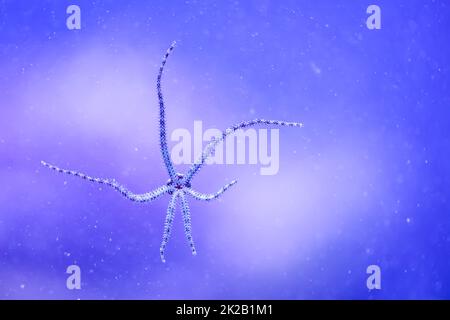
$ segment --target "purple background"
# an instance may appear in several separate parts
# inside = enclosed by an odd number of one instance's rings
[[[156,299],[160,298],[209,299],[307,299],[450,298],[449,126],[449,43],[450,11],[446,1],[311,1],[61,1],[18,1],[0,1],[0,298],[89,299]],[[160,263],[159,250],[168,196],[149,204],[132,204],[117,193],[73,177],[57,174],[40,166],[40,160],[100,177],[113,177],[136,192],[147,192],[168,180],[158,148],[156,76],[163,53],[174,39],[179,43],[168,62],[163,84],[167,107],[168,130],[193,127],[193,120],[202,120],[205,128],[223,128],[240,121],[257,117],[304,122],[304,129],[284,128],[280,130],[280,172],[274,176],[259,176],[259,165],[210,166],[201,171],[192,184],[199,191],[212,192],[236,177],[240,181],[218,201],[207,203],[190,200],[198,256],[192,257],[185,241],[179,211],[176,218],[174,234],[167,248],[167,264]],[[373,263],[382,268],[382,291],[369,291],[366,286],[366,268]],[[82,30],[71,31],[66,28],[66,7],[72,3],[81,6]],[[66,290],[66,268],[75,263],[82,269],[82,290]],[[366,29],[367,6],[376,3],[382,9],[382,30]]]

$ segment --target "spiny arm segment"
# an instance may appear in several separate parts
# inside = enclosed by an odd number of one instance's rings
[[[236,131],[242,129],[256,125],[262,124],[267,125],[271,125],[293,127],[303,127],[303,123],[293,122],[289,122],[276,120],[254,119],[255,120],[245,121],[240,123],[232,126],[225,130],[219,138],[217,138],[207,144],[199,160],[192,165],[185,177],[185,182],[190,182],[193,177],[199,170],[204,164],[207,159],[212,153],[215,148],[218,144]]]
[[[191,221],[190,210],[187,200],[183,192],[180,193],[182,211],[183,215],[183,218],[185,233],[188,243],[191,249],[192,254],[195,255],[197,254],[194,243],[192,235]]]
[[[213,194],[204,194],[196,191],[190,188],[185,188],[186,192],[188,193],[197,200],[208,201],[215,199],[219,197],[227,190],[236,183],[237,183],[237,180],[234,180],[228,184],[224,186],[217,192]]]
[[[88,181],[106,185],[111,187],[122,194],[125,197],[130,200],[138,202],[148,202],[153,200],[169,191],[169,187],[165,185],[158,188],[150,192],[142,194],[135,194],[130,191],[120,184],[113,179],[105,179],[92,177],[82,173],[72,170],[62,169],[58,167],[45,162],[41,160],[41,164],[46,167],[61,173],[67,174],[79,177]]]
[[[167,213],[165,221],[164,232],[162,242],[160,248],[160,252],[161,260],[164,264],[165,260],[165,252],[166,246],[170,238],[175,213],[176,205],[177,198],[179,197],[179,192],[175,192],[172,196],[168,206]]]
[[[169,175],[171,179],[175,179],[175,172],[172,161],[171,162],[170,155],[168,149],[166,131],[165,108],[163,96],[161,86],[161,80],[164,68],[168,57],[174,48],[176,43],[175,40],[165,54],[162,61],[157,78],[157,90],[159,102],[159,120],[160,142],[160,146],[163,159]]]

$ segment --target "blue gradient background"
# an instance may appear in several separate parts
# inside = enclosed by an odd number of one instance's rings
[[[449,101],[450,9],[446,1],[300,1],[40,1],[16,1],[0,2],[0,298],[89,299],[179,299],[309,299],[450,298],[450,224]],[[192,128],[194,120],[202,120],[205,128],[224,128],[239,121],[256,117],[304,122],[304,129],[281,128],[280,133],[280,172],[275,176],[261,176],[256,165],[207,166],[194,180],[196,190],[212,192],[236,177],[240,182],[219,201],[208,203],[191,201],[194,237],[199,254],[192,258],[185,241],[179,212],[168,248],[166,265],[160,262],[159,251],[168,196],[149,204],[132,204],[117,193],[69,176],[60,175],[40,167],[40,160],[101,177],[114,177],[135,192],[145,192],[167,181],[158,146],[156,77],[161,58],[173,39],[179,44],[170,58],[163,81],[169,132],[177,128]],[[66,7],[72,3],[81,6],[82,30],[70,31],[66,28]],[[382,268],[382,290],[369,291],[366,286],[366,268],[373,263]],[[66,268],[75,263],[82,269],[82,290],[66,290]],[[369,4],[378,4],[382,11],[382,30],[368,30],[365,24]]]

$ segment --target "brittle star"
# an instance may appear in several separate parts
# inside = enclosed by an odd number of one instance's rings
[[[238,181],[234,180],[223,186],[220,190],[215,193],[209,194],[201,193],[191,188],[191,183],[193,178],[203,166],[210,155],[212,155],[217,145],[233,133],[238,130],[259,124],[296,127],[302,127],[303,123],[260,119],[256,119],[240,123],[230,127],[222,132],[220,136],[212,140],[207,144],[200,157],[189,169],[185,175],[176,172],[169,154],[166,133],[165,106],[161,86],[161,80],[163,72],[167,59],[175,46],[174,41],[165,54],[162,61],[157,78],[157,91],[159,102],[159,115],[160,149],[163,160],[169,176],[168,182],[155,190],[142,194],[135,194],[113,179],[105,179],[92,177],[76,171],[63,169],[45,162],[41,160],[41,164],[46,167],[61,173],[73,175],[89,181],[107,185],[120,192],[123,196],[132,201],[141,202],[150,202],[165,194],[171,195],[166,215],[162,242],[160,248],[160,255],[162,262],[165,262],[165,250],[171,234],[177,202],[181,202],[181,209],[183,217],[185,235],[193,255],[197,254],[192,235],[190,211],[186,195],[188,195],[198,200],[205,201],[215,200]]]

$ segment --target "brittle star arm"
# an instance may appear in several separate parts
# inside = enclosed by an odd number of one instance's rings
[[[168,57],[176,45],[174,41],[165,54],[162,61],[157,78],[157,89],[159,104],[159,120],[160,142],[160,147],[163,159],[169,175],[173,181],[175,177],[175,172],[172,161],[171,161],[168,149],[166,132],[165,109],[164,101],[161,86],[161,80],[164,68]]]
[[[105,179],[92,177],[82,173],[76,171],[63,169],[45,162],[41,160],[41,164],[46,167],[61,173],[67,174],[79,177],[88,181],[106,185],[111,187],[115,190],[119,192],[125,197],[130,200],[138,202],[149,202],[166,193],[169,191],[169,187],[165,185],[158,188],[152,191],[142,194],[136,194],[130,191],[120,184],[113,179]]]
[[[187,200],[185,196],[184,192],[180,192],[181,204],[185,234],[189,245],[191,249],[192,254],[195,255],[197,254],[194,243],[192,235],[191,221],[190,210]]]
[[[207,201],[213,200],[218,198],[219,197],[227,190],[236,183],[237,183],[237,180],[233,180],[233,181],[228,184],[227,184],[221,188],[218,192],[211,194],[206,194],[198,192],[190,188],[185,188],[186,192],[194,198],[198,200]]]
[[[179,197],[179,192],[175,192],[172,196],[168,206],[166,218],[165,220],[164,231],[162,242],[160,248],[160,252],[161,260],[164,264],[165,260],[165,249],[168,242],[170,238],[175,213],[176,205],[177,198]]]
[[[199,170],[204,164],[207,159],[211,154],[217,145],[226,138],[237,130],[260,124],[271,125],[283,126],[294,127],[303,127],[303,123],[294,122],[290,122],[275,120],[256,119],[248,121],[239,123],[223,131],[221,136],[208,143],[203,152],[201,156],[191,167],[185,177],[185,182],[190,182],[193,177]]]

